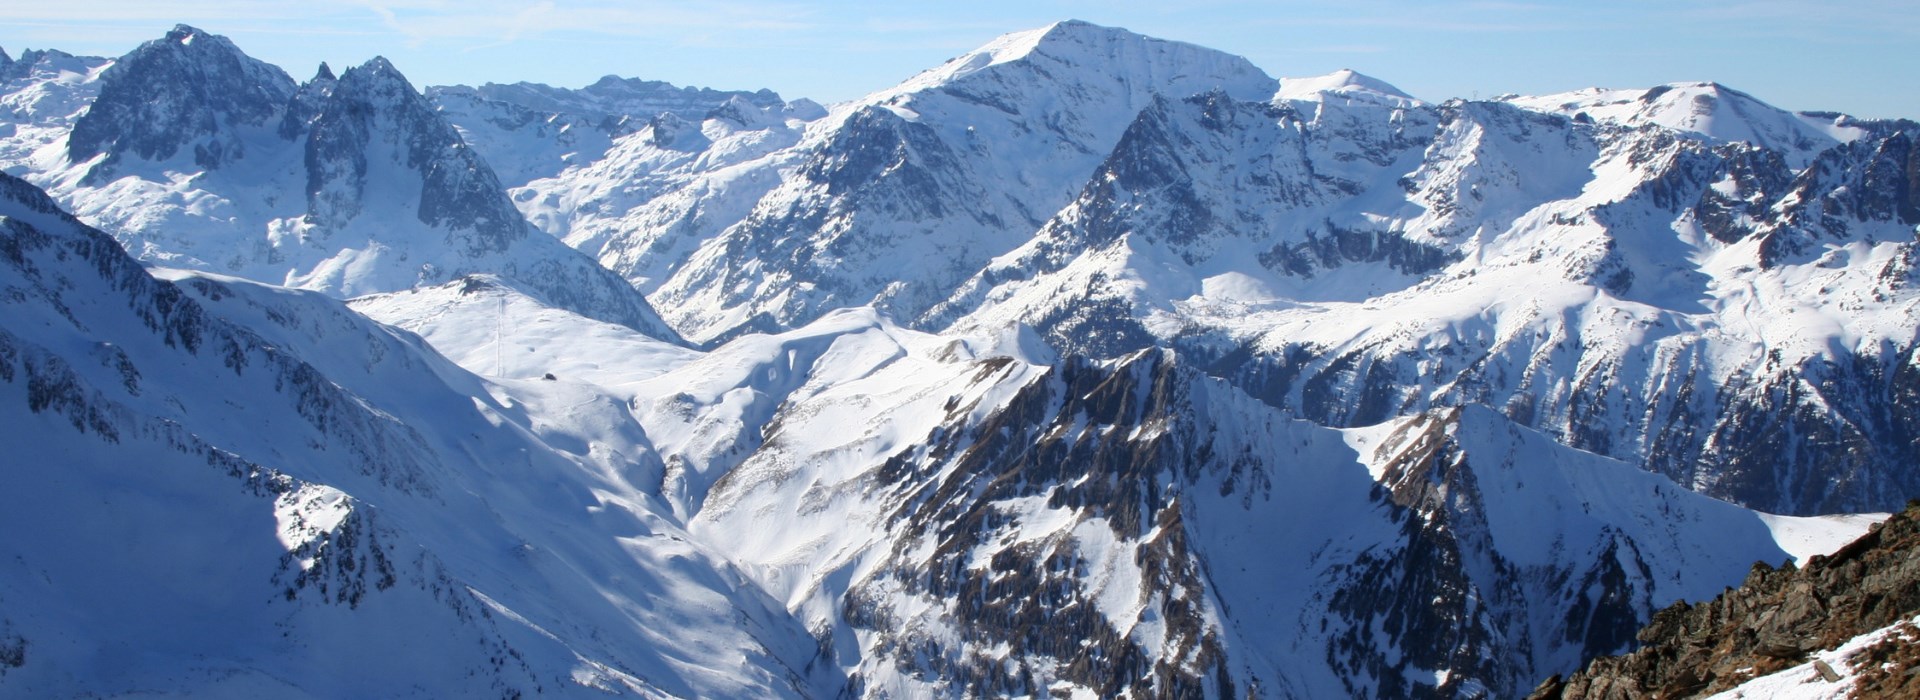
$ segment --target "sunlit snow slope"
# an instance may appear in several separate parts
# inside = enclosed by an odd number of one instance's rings
[[[675,350],[539,306],[510,288],[476,283],[359,300],[356,309],[411,327],[472,366],[595,386],[628,407],[666,461],[660,492],[696,539],[731,554],[745,573],[812,631],[851,687],[868,696],[1155,692],[1296,697],[1517,693],[1593,654],[1623,649],[1651,611],[1677,599],[1699,600],[1738,580],[1755,560],[1779,562],[1856,535],[1870,522],[1765,516],[1691,493],[1655,474],[1563,446],[1486,408],[1438,410],[1364,429],[1338,431],[1295,420],[1157,349],[1106,362],[1059,358],[1029,329],[944,338],[902,328],[871,309],[844,310],[784,334],[742,336],[704,354]]]
[[[237,280],[170,273],[171,282],[151,277],[109,237],[60,212],[49,198],[21,180],[0,175],[0,416],[9,427],[0,437],[0,530],[0,634],[11,652],[0,672],[0,696],[38,697],[145,692],[244,697],[447,696],[812,696],[831,694],[839,681],[804,670],[817,649],[807,633],[720,553],[692,539],[654,493],[664,464],[624,405],[586,386],[479,380],[426,347],[416,336],[373,323],[320,295]]]

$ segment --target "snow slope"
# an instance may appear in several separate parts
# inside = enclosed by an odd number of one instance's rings
[[[0,471],[0,524],[11,534],[0,548],[0,635],[14,652],[0,678],[0,694],[26,696],[145,693],[283,697],[556,695],[570,697],[809,696],[833,693],[838,681],[806,672],[812,638],[717,552],[693,540],[652,494],[662,463],[622,405],[583,385],[482,381],[435,354],[418,337],[367,321],[320,294],[176,272],[168,282],[150,276],[110,238],[58,210],[52,200],[19,179],[0,175],[0,260],[6,309],[0,316],[0,402],[8,467]]]
[[[56,50],[28,50],[16,59],[0,53],[0,92],[0,168],[17,175],[24,169],[33,152],[65,137],[76,115],[87,108],[98,94],[99,75],[111,61],[102,58],[73,56]]]
[[[516,317],[506,345],[529,358],[509,372],[561,366],[558,382],[590,381],[628,406],[667,462],[661,491],[696,539],[729,552],[744,571],[815,634],[854,688],[869,696],[1021,694],[1043,689],[1110,695],[1145,686],[1178,694],[1256,688],[1267,697],[1402,696],[1419,692],[1512,694],[1595,653],[1620,649],[1650,612],[1676,599],[1704,599],[1741,578],[1755,559],[1776,562],[1814,549],[1805,534],[1856,535],[1874,519],[1804,519],[1762,515],[1706,498],[1624,463],[1572,450],[1484,408],[1435,411],[1367,428],[1337,431],[1297,421],[1157,350],[1106,363],[1056,359],[1028,329],[958,338],[907,331],[873,310],[845,310],[784,334],[742,336],[709,351],[664,358],[598,339],[586,320],[540,309],[505,289],[444,288],[355,302],[375,317],[424,318],[415,328],[483,372],[494,364],[493,310],[503,295]],[[582,337],[581,345],[538,342],[542,337]]]
[[[1587,119],[1629,127],[1652,125],[1721,142],[1739,141],[1785,154],[1794,168],[1804,168],[1818,152],[1863,135],[1863,128],[1841,125],[1838,120],[1790,113],[1767,104],[1747,94],[1716,83],[1675,83],[1647,89],[1614,90],[1595,88],[1550,95],[1507,98],[1508,102],[1532,109],[1563,114],[1572,118],[1585,113]]]

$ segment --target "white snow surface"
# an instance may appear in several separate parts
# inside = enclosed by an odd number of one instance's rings
[[[1793,557],[1796,565],[1804,567],[1813,556],[1828,555],[1863,535],[1874,525],[1884,521],[1892,515],[1888,513],[1867,513],[1804,517],[1796,517],[1761,514],[1762,519],[1772,531],[1775,541]]]
[[[558,383],[583,382],[628,407],[666,463],[660,493],[694,538],[724,552],[810,630],[830,630],[845,671],[859,670],[871,685],[908,693],[933,692],[925,681],[897,675],[883,641],[903,634],[963,648],[945,603],[893,588],[887,570],[932,555],[938,541],[902,540],[893,519],[922,486],[963,477],[926,452],[938,437],[990,416],[1020,393],[1044,385],[1059,367],[1032,363],[1016,328],[995,337],[940,337],[903,329],[872,309],[845,310],[787,334],[744,336],[703,354],[679,350],[670,358],[588,342],[528,343],[534,366],[570,367]],[[1267,488],[1224,493],[1208,480],[1185,487],[1187,536],[1212,567],[1208,620],[1255,676],[1296,693],[1326,693],[1344,687],[1321,660],[1327,642],[1316,621],[1337,616],[1324,601],[1341,568],[1368,552],[1398,546],[1402,534],[1371,494],[1387,478],[1384,463],[1406,446],[1395,436],[1417,418],[1339,432],[1291,420],[1222,386],[1194,414],[1216,434],[1213,450],[1256,453]],[[1706,598],[1741,577],[1752,562],[1831,551],[1875,519],[1798,519],[1758,514],[1703,497],[1630,465],[1571,450],[1484,409],[1467,409],[1456,436],[1472,463],[1492,549],[1509,565],[1548,576],[1599,554],[1608,542],[1628,541],[1652,570],[1643,603],[1648,611],[1676,600]],[[968,570],[981,571],[997,554],[1022,548],[1067,547],[1088,563],[1081,585],[1104,619],[1149,649],[1169,643],[1158,617],[1163,595],[1136,564],[1141,546],[1159,535],[1116,536],[1108,522],[1077,509],[1051,506],[1046,491],[985,506],[1009,521],[966,556]],[[419,318],[411,326],[481,373],[491,372],[495,296],[442,289],[355,302],[369,314]],[[889,605],[909,623],[892,632],[850,627],[842,617],[848,595],[869,596],[896,589]],[[1530,635],[1551,640],[1564,611],[1545,588],[1519,597],[1543,601],[1540,608],[1519,615]],[[1579,650],[1547,645],[1529,651],[1541,668],[1571,667]],[[900,459],[929,465],[910,482],[885,481],[883,464]],[[529,323],[593,327],[584,319],[546,310]],[[1068,435],[1119,437],[1110,427],[1081,423]],[[627,373],[615,369],[613,358],[629,358]],[[524,317],[523,299],[508,304]],[[1156,439],[1150,430],[1129,439]]]
[[[64,138],[77,114],[86,109],[97,95],[99,75],[113,62],[103,58],[74,56],[54,51],[44,51],[18,57],[10,70],[18,75],[0,82],[0,168],[11,174],[19,175],[27,170],[34,152]]]
[[[1592,88],[1550,95],[1507,98],[1511,103],[1532,109],[1572,116],[1583,113],[1595,120],[1630,127],[1653,125],[1718,141],[1740,141],[1786,153],[1796,167],[1805,167],[1813,155],[1840,142],[1851,140],[1861,133],[1857,127],[1843,127],[1829,120],[1791,113],[1765,103],[1745,93],[1712,82],[1671,83],[1649,89],[1612,89]]]
[[[1,325],[0,415],[12,427],[0,438],[12,466],[0,471],[0,527],[11,533],[0,561],[1,636],[26,640],[28,661],[0,678],[0,694],[28,696],[141,692],[331,697],[406,695],[432,697],[519,692],[575,697],[807,696],[821,693],[801,670],[814,645],[805,633],[718,552],[694,541],[655,495],[662,462],[623,405],[582,384],[482,380],[441,357],[413,334],[381,326],[318,294],[186,272],[154,280],[105,238],[26,200],[0,198],[0,226],[25,263],[9,263]]]
[[[1342,69],[1331,73],[1319,76],[1280,79],[1280,87],[1274,99],[1281,100],[1319,101],[1332,97],[1371,101],[1390,106],[1414,106],[1422,103],[1418,99],[1383,81],[1348,69]]]
[[[1354,578],[1411,548],[1396,494],[1422,485],[1397,459],[1435,439],[1454,445],[1442,515],[1460,555],[1469,616],[1533,671],[1565,671],[1586,652],[1560,634],[1587,591],[1568,583],[1620,565],[1634,614],[1717,593],[1751,565],[1830,553],[1885,515],[1784,518],[1705,498],[1716,475],[1696,472],[1684,484],[1563,444],[1578,430],[1604,435],[1617,457],[1642,456],[1677,376],[1728,386],[1807,361],[1914,344],[1920,297],[1894,283],[1912,227],[1870,220],[1766,266],[1759,235],[1723,242],[1652,186],[1706,157],[1661,139],[1777,149],[1796,172],[1865,131],[1848,120],[1789,114],[1712,83],[1431,105],[1351,70],[1277,82],[1240,57],[1075,21],[1017,33],[827,113],[741,109],[697,121],[668,115],[615,135],[561,119],[484,134],[535,234],[484,261],[448,259],[448,232],[419,224],[412,165],[375,148],[355,226],[327,233],[310,223],[302,147],[263,129],[244,135],[246,157],[209,170],[184,153],[164,162],[127,162],[104,184],[64,159],[67,134],[108,61],[54,57],[0,95],[0,166],[40,183],[144,262],[165,268],[118,278],[44,254],[9,277],[0,322],[4,448],[20,469],[0,469],[0,532],[26,533],[0,561],[0,632],[32,641],[31,663],[0,676],[0,690],[340,696],[374,694],[406,678],[422,697],[536,689],[568,696],[815,696],[835,694],[854,671],[874,694],[954,694],[914,644],[960,660],[1023,661],[959,621],[965,604],[924,590],[936,566],[997,577],[996,558],[1067,556],[1062,584],[1122,638],[1175,665],[1196,663],[1172,600],[1224,649],[1235,682],[1308,697],[1383,691],[1388,678],[1328,663],[1343,633],[1410,680],[1434,687],[1472,670],[1399,663],[1417,645],[1335,601],[1385,583]],[[1315,349],[1314,372],[1350,355],[1405,379],[1384,416],[1342,408],[1323,427],[1293,418],[1304,389],[1266,404],[1194,370],[1156,376],[1158,350],[1078,366],[1048,343],[1102,341],[1108,328],[1062,329],[1057,320],[1108,301],[1155,343],[1194,342],[1217,355]],[[1107,474],[1070,475],[1008,495],[968,470],[999,438],[1190,456],[1190,469],[1145,473],[1179,517],[1126,531],[1114,513],[1059,497]],[[572,257],[565,241],[648,293],[699,351],[564,307],[496,263]],[[1185,402],[1175,419],[1127,423],[1066,392],[1070,369]],[[139,311],[174,296],[225,345],[184,348],[172,317]],[[1177,538],[1208,585],[1194,593],[1145,563]],[[79,228],[49,213],[0,200],[0,216],[77,240]],[[1061,663],[1032,658],[1035,687],[1092,697]],[[1609,382],[1598,421],[1576,392],[1597,377]],[[441,114],[475,122],[493,108],[446,98]],[[1740,201],[1746,185],[1723,173],[1705,189]],[[947,507],[982,518],[909,527]],[[957,555],[944,546],[967,526],[980,537]],[[1456,383],[1468,366],[1488,367],[1484,387]],[[1343,258],[1313,252],[1344,231]],[[1332,391],[1359,392],[1358,369]]]

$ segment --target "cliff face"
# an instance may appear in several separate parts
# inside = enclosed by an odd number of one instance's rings
[[[1773,569],[1758,563],[1741,587],[1699,604],[1677,604],[1658,613],[1638,637],[1646,645],[1631,654],[1597,659],[1568,678],[1554,677],[1539,686],[1529,698],[1572,700],[1701,697],[1729,691],[1776,696],[1802,689],[1828,698],[1843,692],[1854,698],[1911,698],[1920,692],[1920,630],[1914,623],[1920,606],[1920,500],[1828,557],[1815,557],[1803,568]]]

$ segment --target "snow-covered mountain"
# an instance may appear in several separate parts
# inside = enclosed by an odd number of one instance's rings
[[[1596,88],[1544,96],[1512,96],[1503,99],[1531,109],[1562,114],[1577,120],[1592,120],[1629,127],[1649,125],[1696,135],[1718,142],[1743,142],[1783,154],[1794,168],[1804,168],[1815,155],[1842,142],[1858,139],[1865,131],[1845,115],[1793,113],[1771,106],[1745,93],[1714,83],[1677,83],[1646,89],[1613,90]]]
[[[1911,470],[1915,412],[1904,404],[1920,309],[1911,271],[1920,210],[1909,210],[1911,133],[1899,124],[1824,151],[1805,170],[1793,171],[1783,153],[1741,142],[1724,143],[1660,128],[1595,125],[1497,103],[1388,104],[1372,101],[1252,103],[1205,94],[1144,110],[1079,197],[1023,247],[994,261],[924,322],[959,329],[1027,321],[1064,347],[1108,356],[1154,345],[1181,347],[1265,400],[1326,424],[1363,425],[1437,405],[1490,404],[1573,445],[1641,463],[1719,497],[1798,513],[1887,508],[1920,489],[1920,475]]]
[[[1272,95],[1277,83],[1240,57],[1078,22],[1009,35],[896,86],[835,109],[774,149],[730,149],[666,191],[652,187],[662,155],[648,148],[609,154],[605,166],[532,183],[516,198],[532,219],[640,285],[687,337],[703,342],[755,328],[768,329],[799,325],[841,306],[879,304],[906,318],[919,314],[994,256],[1019,244],[1074,194],[1133,116],[1157,95],[1220,89],[1250,100]],[[627,172],[642,192],[628,195]]]
[[[210,271],[346,297],[433,284],[475,273],[495,274],[527,284],[553,303],[665,338],[675,338],[642,296],[616,276],[525,223],[486,164],[386,60],[376,58],[336,76],[325,66],[305,84],[298,84],[277,68],[248,57],[225,38],[182,25],[99,70],[90,107],[72,118],[66,138],[40,142],[21,168],[84,219],[113,233],[136,257],[153,264]]]
[[[692,87],[678,88],[663,82],[608,76],[582,89],[566,89],[531,83],[440,86],[427,87],[426,95],[439,111],[492,166],[508,187],[519,187],[533,180],[553,177],[570,168],[586,166],[604,158],[615,142],[661,121],[699,123],[714,118],[729,119],[742,126],[815,119],[825,115],[823,107],[803,98],[789,103],[771,91],[724,91]]]
[[[583,88],[571,89],[526,82],[507,84],[488,83],[478,87],[450,86],[431,88],[429,94],[435,97],[450,94],[470,94],[480,99],[514,105],[542,112],[603,116],[637,116],[643,118],[670,112],[687,119],[700,119],[721,105],[737,99],[762,109],[783,108],[788,104],[776,93],[768,89],[732,91],[690,86],[680,87],[665,82],[608,75]]]
[[[1336,430],[1298,421],[1158,349],[1103,362],[1057,357],[1030,329],[962,338],[904,330],[873,309],[843,310],[781,335],[743,335],[707,353],[691,353],[532,304],[506,286],[448,286],[356,300],[355,309],[411,327],[470,366],[492,367],[503,344],[509,375],[595,384],[629,408],[667,463],[659,492],[697,540],[731,553],[745,572],[811,630],[856,695],[873,697],[1056,694],[1292,697],[1514,695],[1596,653],[1623,648],[1654,608],[1709,596],[1743,576],[1752,563],[1826,551],[1867,524],[1764,516],[1701,496],[1630,465],[1567,448],[1486,408],[1440,409],[1364,429]],[[503,336],[491,331],[498,307],[517,318]],[[579,349],[544,338],[581,338]]]
[[[871,310],[842,311],[788,334],[744,337],[703,355],[547,305],[494,279],[358,299],[360,310],[407,319],[466,362],[488,366],[504,341],[519,379],[482,380],[450,364],[412,335],[372,323],[321,295],[189,272],[151,278],[109,238],[67,216],[21,180],[4,179],[4,375],[11,468],[0,472],[11,556],[4,565],[0,687],[26,694],[152,690],[193,694],[636,694],[644,696],[1010,694],[1032,691],[1290,696],[1514,693],[1533,679],[1619,645],[1654,605],[1712,594],[1758,559],[1780,561],[1835,523],[1769,518],[1700,496],[1630,466],[1570,450],[1482,408],[1438,411],[1363,430],[1336,431],[1292,419],[1156,349],[1107,363],[1057,358],[1028,330],[981,338],[944,338],[899,328]],[[522,317],[506,333],[491,310],[504,306]]]
[[[77,114],[88,108],[97,95],[100,72],[112,62],[103,58],[75,56],[55,50],[27,50],[15,59],[0,49],[0,170],[17,175],[29,171],[33,153],[67,137]]]
[[[0,62],[0,165],[51,192],[0,179],[0,405],[17,465],[0,471],[0,525],[34,535],[0,557],[0,694],[166,692],[311,695],[634,694],[644,696],[849,696],[1513,697],[1597,654],[1623,652],[1656,608],[1715,595],[1752,566],[1831,551],[1872,520],[1767,516],[1891,508],[1920,489],[1920,297],[1914,287],[1920,216],[1920,125],[1785,112],[1715,83],[1431,103],[1354,71],[1278,80],[1232,55],[1077,21],[1001,38],[889,89],[834,107],[612,79],[578,91],[527,85],[417,91],[383,59],[301,82],[187,26],[112,62],[41,51]]]
[[[52,200],[19,179],[0,175],[0,414],[8,428],[0,437],[0,524],[9,533],[0,562],[0,695],[26,697],[147,693],[261,697],[420,696],[831,696],[839,682],[806,669],[817,650],[811,636],[721,553],[694,540],[653,492],[664,464],[624,405],[582,384],[480,380],[439,356],[416,337],[372,322],[315,293],[187,272],[156,280],[109,237],[60,212]]]
[[[1148,347],[1172,347],[1266,401],[1328,426],[1364,425],[1441,406],[1488,404],[1573,446],[1647,465],[1707,494],[1799,514],[1894,507],[1920,487],[1909,376],[1920,323],[1912,273],[1920,195],[1912,169],[1914,124],[1786,112],[1714,83],[1430,104],[1354,71],[1275,81],[1237,57],[1074,21],[1008,36],[805,125],[804,132],[714,154],[689,126],[656,125],[646,141],[614,149],[600,162],[516,190],[522,212],[646,290],[680,332],[707,343],[743,332],[796,327],[838,306],[875,305],[913,328],[969,333],[1025,322],[1067,353],[1115,357]]]

